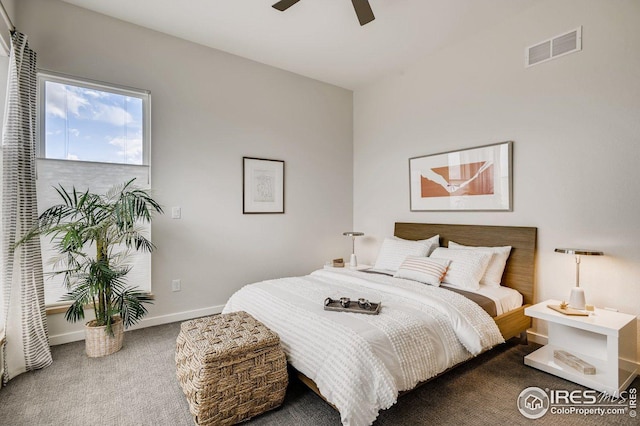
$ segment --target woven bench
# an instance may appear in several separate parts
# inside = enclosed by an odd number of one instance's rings
[[[187,398],[191,412],[197,425],[229,425],[238,423],[277,407],[281,404],[284,398],[288,381],[286,357],[280,345],[278,336],[250,315],[243,311],[190,320],[183,323],[176,344],[176,356],[177,378]]]

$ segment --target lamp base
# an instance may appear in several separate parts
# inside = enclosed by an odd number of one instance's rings
[[[357,267],[357,258],[355,254],[351,254],[350,259],[350,267],[354,268]]]
[[[571,291],[569,302],[569,306],[575,309],[581,310],[585,310],[585,303],[586,305],[584,290],[578,287],[574,287]]]

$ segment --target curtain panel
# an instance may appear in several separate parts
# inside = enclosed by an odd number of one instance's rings
[[[12,34],[4,129],[2,139],[3,148],[2,203],[1,280],[5,333],[5,344],[3,348],[4,368],[3,383],[24,372],[48,366],[52,361],[48,338],[44,297],[43,271],[39,238],[35,238],[15,247],[16,242],[37,223],[38,215],[36,196],[35,150],[36,146],[36,94],[37,86],[36,53],[29,48],[26,36],[16,31]]]

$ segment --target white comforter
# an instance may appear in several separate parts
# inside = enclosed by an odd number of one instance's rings
[[[376,418],[379,410],[388,408],[396,402],[399,391],[407,390],[447,369],[504,341],[493,319],[475,303],[456,293],[412,281],[348,270],[327,270],[317,270],[308,276],[266,281],[246,286],[233,295],[224,308],[223,313],[244,310],[278,333],[290,364],[315,382],[323,396],[340,411],[342,424],[355,426],[371,424]],[[354,300],[363,296],[373,302],[382,302],[381,313],[376,315],[323,311],[323,302],[326,297],[337,298],[346,296]]]

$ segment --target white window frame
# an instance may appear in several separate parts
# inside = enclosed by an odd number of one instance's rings
[[[38,86],[37,95],[37,103],[38,109],[36,131],[37,142],[36,147],[36,156],[39,158],[46,158],[46,146],[45,129],[46,105],[45,98],[46,82],[52,82],[112,93],[124,96],[134,97],[142,100],[143,151],[142,158],[142,165],[150,165],[151,151],[151,98],[150,91],[109,83],[77,77],[45,70],[38,70],[37,75],[37,82]],[[79,160],[57,159],[56,160],[73,161],[96,162],[89,160]],[[125,163],[111,163],[114,164],[127,164]]]

